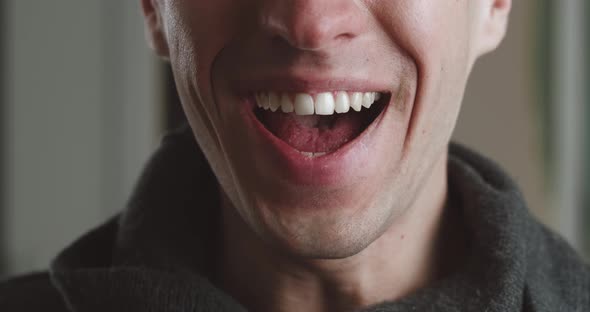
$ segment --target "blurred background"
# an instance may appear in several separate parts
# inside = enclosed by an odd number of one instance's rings
[[[123,206],[143,165],[165,131],[182,120],[168,68],[152,56],[144,41],[143,24],[137,1],[103,0],[0,0],[0,277],[45,268],[57,252],[77,237],[119,211]],[[498,161],[520,185],[534,214],[545,223],[566,237],[577,250],[590,260],[590,196],[587,191],[590,180],[590,141],[586,138],[590,133],[590,67],[586,57],[590,52],[590,7],[585,0],[552,1],[548,0],[516,0],[507,39],[497,52],[483,58],[475,68],[469,84],[455,139]]]

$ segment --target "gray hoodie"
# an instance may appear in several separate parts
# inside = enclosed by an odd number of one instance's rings
[[[218,219],[217,184],[189,129],[185,129],[167,137],[148,165],[126,209],[118,216],[76,241],[55,259],[48,274],[41,274],[13,280],[0,285],[0,311],[64,311],[66,305],[73,312],[99,311],[152,312],[193,311],[247,311],[239,303],[209,282],[211,272],[215,272],[215,263],[211,256],[217,246]],[[509,311],[544,312],[565,311],[590,312],[590,269],[562,239],[530,216],[520,192],[508,176],[489,160],[461,146],[452,143],[449,150],[449,206],[459,210],[469,238],[469,256],[463,267],[433,284],[395,302],[385,302],[362,310],[370,312],[419,311],[473,311],[502,312]]]

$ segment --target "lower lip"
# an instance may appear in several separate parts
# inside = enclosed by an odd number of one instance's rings
[[[336,150],[325,155],[314,157],[310,157],[303,154],[275,136],[257,119],[254,113],[254,99],[243,99],[240,112],[248,130],[255,132],[261,140],[259,152],[270,156],[272,165],[277,166],[276,170],[287,181],[292,184],[304,186],[326,186],[335,185],[344,181],[350,168],[358,169],[364,163],[369,163],[371,152],[361,146],[370,146],[369,142],[373,139],[377,130],[391,103],[387,103],[383,110],[371,124],[357,137]]]

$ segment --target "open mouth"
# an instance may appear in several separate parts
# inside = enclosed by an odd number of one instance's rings
[[[341,91],[312,94],[304,93],[291,93],[259,92],[255,94],[256,105],[254,109],[254,113],[258,120],[275,136],[304,155],[311,157],[318,157],[332,153],[361,135],[377,118],[383,111],[390,99],[390,93],[370,92],[345,92]]]

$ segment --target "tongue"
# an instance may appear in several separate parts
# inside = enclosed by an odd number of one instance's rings
[[[360,134],[365,129],[363,113],[351,112],[344,114],[337,114],[329,116],[319,116],[315,115],[303,116],[298,116],[294,114],[288,114],[277,112],[261,111],[259,115],[260,121],[276,136],[288,144],[296,149],[304,152],[323,153],[334,151]]]

